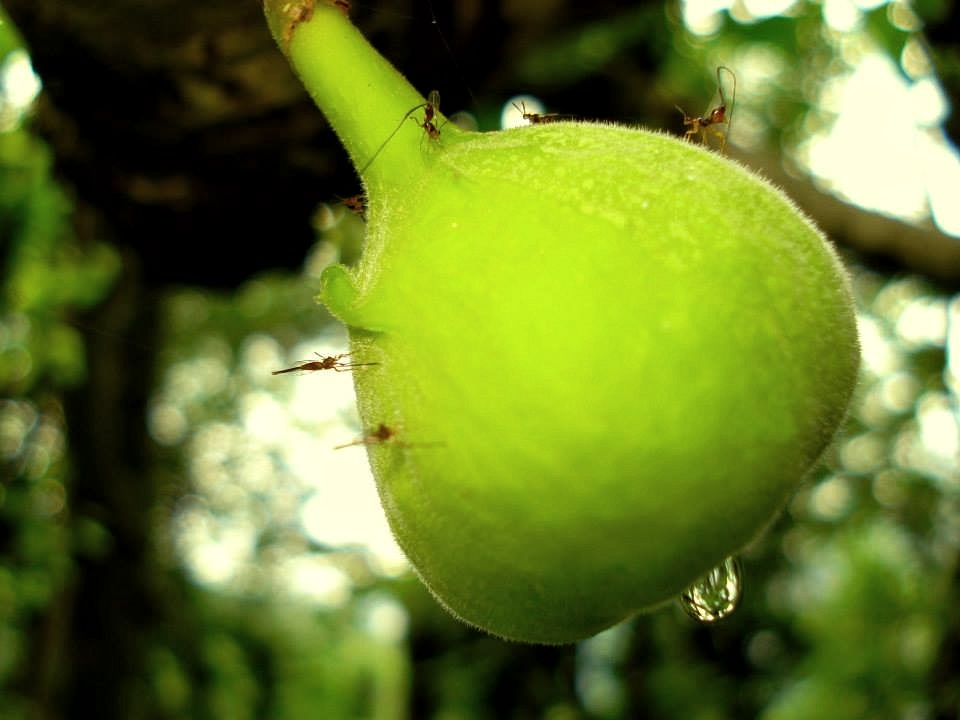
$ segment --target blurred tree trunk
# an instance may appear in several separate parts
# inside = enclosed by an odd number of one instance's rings
[[[297,266],[312,238],[308,217],[322,190],[316,178],[331,177],[341,157],[330,141],[316,142],[325,127],[322,117],[310,104],[266,30],[258,1],[208,0],[200,4],[189,0],[116,0],[106,3],[89,0],[9,0],[3,5],[23,35],[45,87],[35,122],[54,147],[59,173],[75,191],[78,201],[98,213],[117,244],[130,247],[141,260],[145,279],[153,283],[194,283],[206,286],[234,286],[258,270],[273,266]]]
[[[100,523],[110,535],[105,553],[75,553],[73,582],[68,593],[69,625],[58,652],[51,654],[62,686],[49,688],[49,697],[40,698],[46,717],[66,717],[79,708],[89,716],[107,718],[143,718],[155,716],[148,710],[151,693],[145,687],[149,651],[158,628],[170,618],[172,608],[163,606],[158,591],[162,581],[152,540],[158,491],[149,461],[149,442],[143,427],[156,339],[157,301],[140,281],[132,259],[128,257],[126,271],[109,298],[85,321],[99,330],[87,337],[88,382],[64,398],[71,449],[70,511],[73,519],[88,518]]]

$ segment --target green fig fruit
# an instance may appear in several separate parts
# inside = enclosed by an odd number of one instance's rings
[[[737,164],[694,144],[645,130],[599,123],[559,122],[488,133],[466,132],[446,123],[433,103],[426,102],[371,48],[335,4],[316,2],[307,17],[266,1],[275,35],[360,168],[368,194],[368,227],[365,251],[357,267],[332,266],[323,274],[321,300],[349,327],[353,359],[374,364],[354,371],[360,415],[370,434],[366,444],[387,519],[417,573],[441,603],[459,618],[498,636],[528,643],[575,642],[676,597],[695,580],[748,543],[769,524],[832,439],[845,414],[860,364],[854,312],[845,271],[822,235],[779,191]]]

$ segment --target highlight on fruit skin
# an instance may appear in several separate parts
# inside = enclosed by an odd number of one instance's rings
[[[403,441],[364,441],[390,528],[422,580],[452,614],[495,635],[524,642],[563,643],[584,639],[634,614],[668,603],[751,541],[771,522],[830,442],[846,413],[860,358],[846,273],[827,241],[780,192],[746,169],[698,145],[658,133],[606,124],[558,121],[490,133],[468,133],[444,126],[435,139],[414,122],[397,122],[428,102],[401,79],[340,14],[317,4],[310,20],[297,26],[288,55],[363,172],[368,203],[366,249],[357,267],[331,266],[322,275],[321,300],[350,330],[352,359],[373,365],[353,375],[363,428],[403,428]],[[344,91],[322,70],[349,53],[353,83],[382,98],[378,120],[341,106]]]

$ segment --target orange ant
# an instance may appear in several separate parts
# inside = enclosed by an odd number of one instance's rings
[[[705,117],[693,117],[687,116],[684,110],[678,106],[675,107],[683,114],[683,124],[686,129],[684,138],[691,139],[698,136],[704,145],[708,145],[708,134],[713,134],[719,136],[719,153],[724,152],[732,121],[736,92],[736,74],[726,66],[718,66],[716,72],[720,104],[712,109]],[[732,79],[732,91],[729,108],[729,112],[723,90],[721,71],[725,71]],[[720,129],[718,125],[726,125],[726,129]]]
[[[297,371],[312,371],[327,370],[331,369],[337,372],[341,372],[351,370],[356,367],[375,365],[379,363],[373,362],[360,363],[350,362],[345,362],[342,360],[352,354],[350,352],[331,356],[322,356],[318,353],[314,353],[321,359],[317,361],[304,361],[299,364],[292,367],[272,372],[272,376]]]
[[[512,103],[513,107],[521,114],[522,118],[532,124],[544,124],[556,122],[565,119],[569,119],[573,116],[567,116],[556,113],[538,113],[526,111],[525,104],[521,100],[519,107],[516,103]]]
[[[376,428],[359,439],[340,445],[334,447],[334,449],[342,449],[347,447],[385,443],[394,439],[397,435],[397,431],[381,422]]]
[[[424,118],[422,122],[418,122],[415,118],[409,118],[425,131],[428,137],[433,140],[439,140],[440,136],[439,129],[434,121],[436,114],[439,110],[440,96],[438,91],[433,90],[429,93],[427,102],[422,105],[424,109]],[[417,106],[404,117],[409,117],[410,113],[422,106]]]
[[[341,11],[341,12],[345,17],[349,17],[349,13],[351,8],[350,3],[346,0],[333,0],[332,5]]]
[[[340,204],[342,205],[361,218],[365,219],[366,211],[366,199],[363,194],[359,194],[345,198],[339,198]]]
[[[408,118],[424,130],[427,136],[432,140],[439,141],[440,137],[440,127],[435,123],[439,113],[440,96],[438,90],[432,90],[429,94],[426,102],[416,105],[405,113],[396,127],[388,136],[374,153],[366,164],[359,172],[361,176],[370,166],[400,129]],[[424,111],[424,119],[420,121],[411,115],[422,107]]]
[[[373,430],[368,432],[363,436],[350,442],[336,446],[332,449],[342,449],[348,447],[363,445],[374,445],[387,443],[389,442],[400,448],[427,447],[437,447],[445,444],[441,442],[421,442],[413,443],[401,441],[397,439],[398,431],[382,422]]]

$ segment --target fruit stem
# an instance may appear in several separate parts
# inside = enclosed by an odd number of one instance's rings
[[[423,119],[422,111],[413,109],[427,101],[396,69],[371,46],[347,16],[347,3],[337,4],[329,0],[264,0],[264,9],[271,32],[314,101],[323,112],[341,141],[370,192],[370,185],[406,183],[421,168],[423,161],[421,147],[425,131],[416,125]],[[405,116],[414,118],[417,122],[407,122]]]

